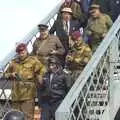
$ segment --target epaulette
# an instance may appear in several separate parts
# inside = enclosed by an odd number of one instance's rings
[[[34,60],[38,58],[34,55],[29,55],[30,56],[27,58],[32,59]]]
[[[53,40],[58,38],[58,37],[52,34],[51,33],[48,37],[48,39]]]
[[[20,61],[20,59],[16,56],[10,61],[13,62],[19,63]]]
[[[27,58],[32,60],[35,61],[39,61],[37,57],[35,55],[31,55]]]
[[[71,71],[67,69],[63,69],[63,73],[66,74],[71,74]]]

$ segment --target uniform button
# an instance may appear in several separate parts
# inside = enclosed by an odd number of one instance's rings
[[[117,4],[119,4],[120,2],[119,0],[117,0],[116,3]]]
[[[55,84],[54,83],[54,87],[57,87],[59,85]]]

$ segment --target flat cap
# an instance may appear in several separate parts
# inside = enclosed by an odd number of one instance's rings
[[[95,8],[99,9],[100,7],[100,5],[96,4],[92,4],[90,7],[90,9],[95,9],[93,8],[97,9]]]
[[[27,50],[27,45],[24,43],[19,43],[21,44],[17,45],[16,49],[16,53],[20,53],[20,51]]]
[[[66,7],[62,9],[61,12],[68,12],[68,13],[72,14],[72,9],[68,7]]]
[[[48,29],[48,25],[43,24],[39,24],[38,27],[40,30],[44,30]]]

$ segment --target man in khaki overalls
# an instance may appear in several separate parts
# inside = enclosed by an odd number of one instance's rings
[[[92,4],[94,5],[91,5],[89,13],[90,13],[90,17],[88,21],[87,28],[86,26],[85,32],[88,37],[89,41],[89,45],[91,46],[93,52],[95,52],[95,51],[101,42],[102,40],[105,36],[112,25],[112,21],[111,19],[107,14],[101,13],[100,8],[100,6],[96,4]]]
[[[18,54],[18,56],[13,60],[11,62],[7,70],[4,74],[5,77],[11,79],[9,80],[13,80],[12,83],[13,83],[12,90],[12,106],[13,108],[18,110],[24,112],[26,116],[26,120],[33,120],[34,108],[34,99],[36,91],[36,87],[35,82],[36,84],[38,80],[40,82],[42,81],[42,77],[45,72],[45,68],[44,67],[41,63],[37,58],[33,56],[29,56],[27,49],[27,47],[23,42],[16,47],[16,51]]]

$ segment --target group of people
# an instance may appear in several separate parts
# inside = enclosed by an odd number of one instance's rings
[[[13,80],[12,83],[12,108],[16,109],[25,113],[26,120],[33,120],[34,109],[35,103],[34,98],[37,96],[39,99],[39,104],[42,109],[41,114],[42,120],[55,120],[55,112],[58,107],[72,86],[75,81],[89,61],[98,46],[106,35],[112,25],[112,20],[108,14],[102,12],[100,4],[94,2],[90,2],[88,8],[80,7],[82,6],[79,0],[66,0],[64,4],[61,7],[56,20],[53,25],[49,30],[47,25],[43,24],[38,24],[38,28],[40,32],[40,36],[37,38],[33,44],[33,49],[31,53],[28,54],[27,45],[23,43],[19,44],[16,48],[17,57],[11,61],[10,65],[5,72],[3,76],[6,78]],[[56,35],[53,34],[56,32]]]

